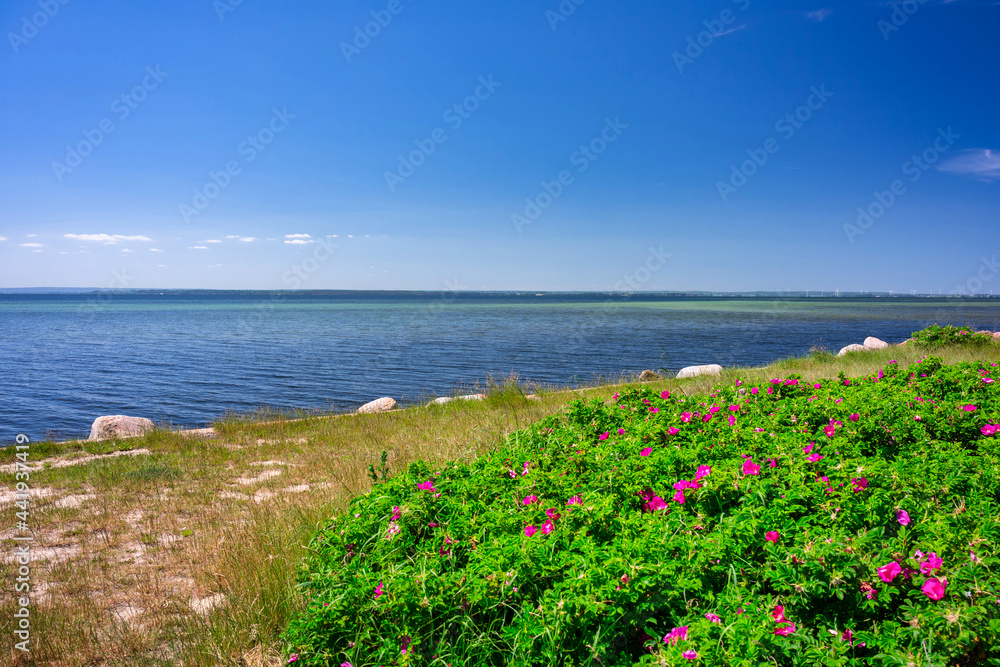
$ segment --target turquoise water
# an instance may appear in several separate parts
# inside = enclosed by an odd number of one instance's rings
[[[229,411],[245,412],[262,407],[302,409],[349,409],[383,395],[408,403],[482,383],[487,376],[517,373],[524,380],[561,384],[653,368],[675,370],[690,364],[758,365],[823,346],[833,350],[873,335],[894,343],[928,324],[970,324],[977,328],[1000,329],[1000,301],[907,299],[668,299],[645,294],[628,297],[593,294],[359,293],[311,294],[250,293],[220,294],[171,293],[115,295],[0,295],[0,440],[7,442],[22,431],[33,438],[86,436],[93,419],[104,414],[130,414],[185,427],[201,427]]]

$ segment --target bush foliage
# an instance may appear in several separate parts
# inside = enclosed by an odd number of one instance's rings
[[[945,364],[928,357],[908,369],[891,362],[874,376],[806,382],[793,375],[754,386],[737,381],[708,395],[686,396],[636,387],[602,400],[572,402],[565,413],[516,432],[488,456],[434,471],[419,463],[355,500],[348,514],[333,519],[316,535],[299,580],[309,605],[285,632],[290,662],[302,665],[714,665],[1000,665],[1000,426],[1000,371],[995,364]]]
[[[940,326],[935,324],[912,334],[915,343],[923,347],[932,348],[939,348],[947,345],[970,346],[984,346],[994,343],[993,335],[987,332],[979,333],[973,331],[969,326]]]

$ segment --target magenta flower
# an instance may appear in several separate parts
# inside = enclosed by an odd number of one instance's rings
[[[751,457],[746,459],[743,464],[742,469],[742,473],[745,475],[759,475],[760,471],[760,465],[754,464]]]
[[[904,510],[900,509],[901,510],[897,510],[896,519],[898,523],[904,526],[909,525],[910,521],[910,517],[908,513]]]
[[[412,641],[411,637],[407,635],[401,639],[401,652],[404,656],[407,653],[409,648]]]
[[[988,424],[981,427],[981,433],[985,436],[991,436],[997,433],[1000,429],[1000,425]]]
[[[550,508],[545,511],[546,516],[553,521],[558,520],[562,516],[556,512],[555,508]]]
[[[947,578],[929,578],[921,587],[922,592],[930,599],[936,601],[940,600],[945,596],[947,584]]]
[[[681,626],[681,627],[672,629],[664,636],[663,641],[669,645],[675,645],[678,641],[687,639],[688,626]]]
[[[529,506],[533,503],[538,502],[539,498],[535,495],[529,495],[524,498],[522,502],[525,506]]]
[[[428,481],[426,482],[420,483],[417,485],[419,490],[436,491],[433,485],[433,481]]]
[[[377,600],[380,596],[384,594],[383,587],[383,583],[381,580],[379,584],[375,589],[374,594],[374,599]]]
[[[988,383],[993,383],[994,381],[992,378],[988,377],[983,377],[982,380],[985,383],[990,384]]]
[[[670,394],[669,390],[664,390],[661,394],[661,399],[665,400],[669,398]]]
[[[852,422],[857,422],[859,418],[859,414],[858,413],[854,413],[849,416],[849,420]]]
[[[642,449],[640,453],[641,456],[645,457],[649,456],[652,452],[652,448],[651,447],[647,447],[643,449]]]
[[[898,562],[894,561],[878,568],[877,571],[878,575],[883,582],[890,583],[902,572],[902,568]]]
[[[689,650],[682,653],[682,657],[688,660],[695,660],[698,656],[697,652],[693,650]]]
[[[773,631],[773,635],[787,636],[795,632],[796,628],[795,624],[792,622],[787,622],[786,624],[782,624]]]
[[[608,439],[608,438],[610,434],[607,430],[599,436],[599,440],[602,441]]]
[[[824,456],[817,453],[813,453],[807,457],[807,460],[811,462],[818,462],[818,461],[823,459],[825,457]]]
[[[919,415],[915,415],[917,416],[914,416],[914,420],[917,421],[922,421],[921,417]]]
[[[802,449],[804,454],[809,454],[812,450],[814,447],[814,443],[811,443]]]
[[[769,531],[765,533],[765,541],[769,541],[774,543],[778,542],[780,536],[779,532],[775,531]]]
[[[920,568],[921,574],[929,574],[939,569],[943,566],[943,560],[934,552],[927,554],[927,560],[921,563],[920,564]]]
[[[730,426],[734,426],[736,422],[736,417],[731,415],[728,418],[728,422]]]
[[[657,413],[659,412],[659,408],[657,407],[651,407],[649,410],[649,412],[653,413]]]
[[[675,435],[679,433],[679,429],[675,427],[671,427],[667,430],[668,435]]]
[[[852,478],[851,480],[853,487],[853,491],[856,493],[861,491],[867,488],[868,484],[868,480],[863,477],[858,478]]]
[[[707,465],[700,465],[697,470],[694,477],[694,481],[697,481],[707,476],[711,473],[711,467]]]
[[[823,431],[828,438],[833,438],[836,432],[836,428],[832,425],[828,425],[823,427]]]
[[[683,412],[681,416],[681,421],[685,423],[687,423],[691,421],[693,415],[689,412]]]
[[[683,490],[677,490],[674,495],[672,499],[680,504],[685,504],[685,495]]]
[[[769,467],[774,468],[778,466],[777,462],[775,458],[771,458],[767,461],[769,461]]]
[[[962,406],[962,409],[967,412],[972,412],[976,410],[977,408],[974,404],[970,404]]]
[[[750,394],[753,395],[755,395],[759,393],[759,389],[756,387],[752,387],[750,390]]]
[[[298,661],[299,655],[297,654],[291,654],[287,662],[289,664]]]
[[[524,528],[524,533],[526,537],[531,537],[538,531],[537,527],[533,525],[529,525]]]
[[[547,535],[551,533],[554,529],[554,524],[550,518],[542,525],[541,530],[543,535]]]
[[[776,605],[774,609],[771,614],[773,619],[777,622],[785,622],[786,620],[784,616],[784,609],[783,605]]]
[[[568,505],[582,505],[582,495],[575,495],[568,500],[566,504]]]
[[[619,436],[620,435],[624,435],[625,433],[625,429],[623,428],[619,428],[617,432]]]
[[[705,618],[709,621],[713,623],[721,623],[721,617],[713,613],[706,613]]]

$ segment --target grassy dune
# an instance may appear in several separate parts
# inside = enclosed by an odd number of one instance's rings
[[[453,403],[366,416],[293,416],[268,413],[220,420],[213,439],[163,431],[123,442],[32,443],[30,450],[32,500],[28,522],[35,537],[32,565],[31,654],[14,650],[10,624],[17,604],[10,584],[0,592],[0,623],[5,643],[0,650],[14,665],[283,665],[279,635],[302,602],[294,587],[296,567],[314,530],[327,516],[344,510],[352,497],[372,489],[369,467],[382,468],[382,451],[389,476],[421,458],[432,465],[448,460],[468,460],[493,448],[508,434],[550,414],[559,413],[570,398],[608,395],[608,387],[536,390],[542,400],[526,400],[527,388],[509,381],[489,386],[486,401]],[[726,369],[721,380],[765,378],[799,373],[806,379],[871,374],[894,358],[904,365],[918,361],[924,352],[908,346],[835,358],[823,352],[758,368]],[[0,502],[11,528],[0,532],[0,578],[14,581],[14,451],[0,452],[3,475]],[[1000,345],[973,351],[947,347],[933,352],[947,362],[1000,359]],[[720,380],[713,377],[681,381],[661,380],[650,385],[687,395],[704,391]]]

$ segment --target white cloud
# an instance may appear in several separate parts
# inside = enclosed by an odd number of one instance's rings
[[[308,244],[314,243],[314,240],[293,239],[295,240],[287,240],[283,242],[286,244],[291,244],[295,245]]]
[[[332,234],[334,235],[327,235],[327,238],[337,238],[340,236],[336,234]]]
[[[201,242],[203,243],[207,243],[214,244],[221,243],[223,242],[219,239],[211,239]]]
[[[150,252],[163,252],[161,249],[153,248],[152,249],[151,247]]]
[[[103,242],[107,244],[114,244],[120,241],[143,241],[147,242],[153,240],[147,237],[139,235],[119,235],[97,234],[65,234],[64,238],[74,239],[74,240],[90,242]]]
[[[126,249],[122,249],[121,253],[129,253],[134,252],[130,249],[124,248]]]
[[[0,237],[0,242],[4,242],[8,240],[8,238],[6,237]]]
[[[821,22],[830,16],[834,12],[828,8],[823,8],[818,10],[805,13],[805,17],[810,20],[816,22]]]
[[[42,247],[42,244],[38,243],[24,243],[20,244],[21,247],[32,248],[38,248]]]
[[[200,250],[207,250],[209,249],[205,246],[191,246],[193,247],[189,247],[189,249]]]
[[[297,239],[305,239],[312,238],[310,234],[287,234],[284,238]]]
[[[989,182],[1000,179],[1000,153],[990,149],[970,149],[961,152],[941,163],[937,168],[941,171],[969,177],[978,180]]]
[[[29,238],[33,238],[37,236],[38,235],[33,233],[31,234],[27,234],[26,237]]]
[[[258,239],[255,237],[247,237],[236,235],[228,235],[225,239],[238,240],[244,242],[252,242]]]

